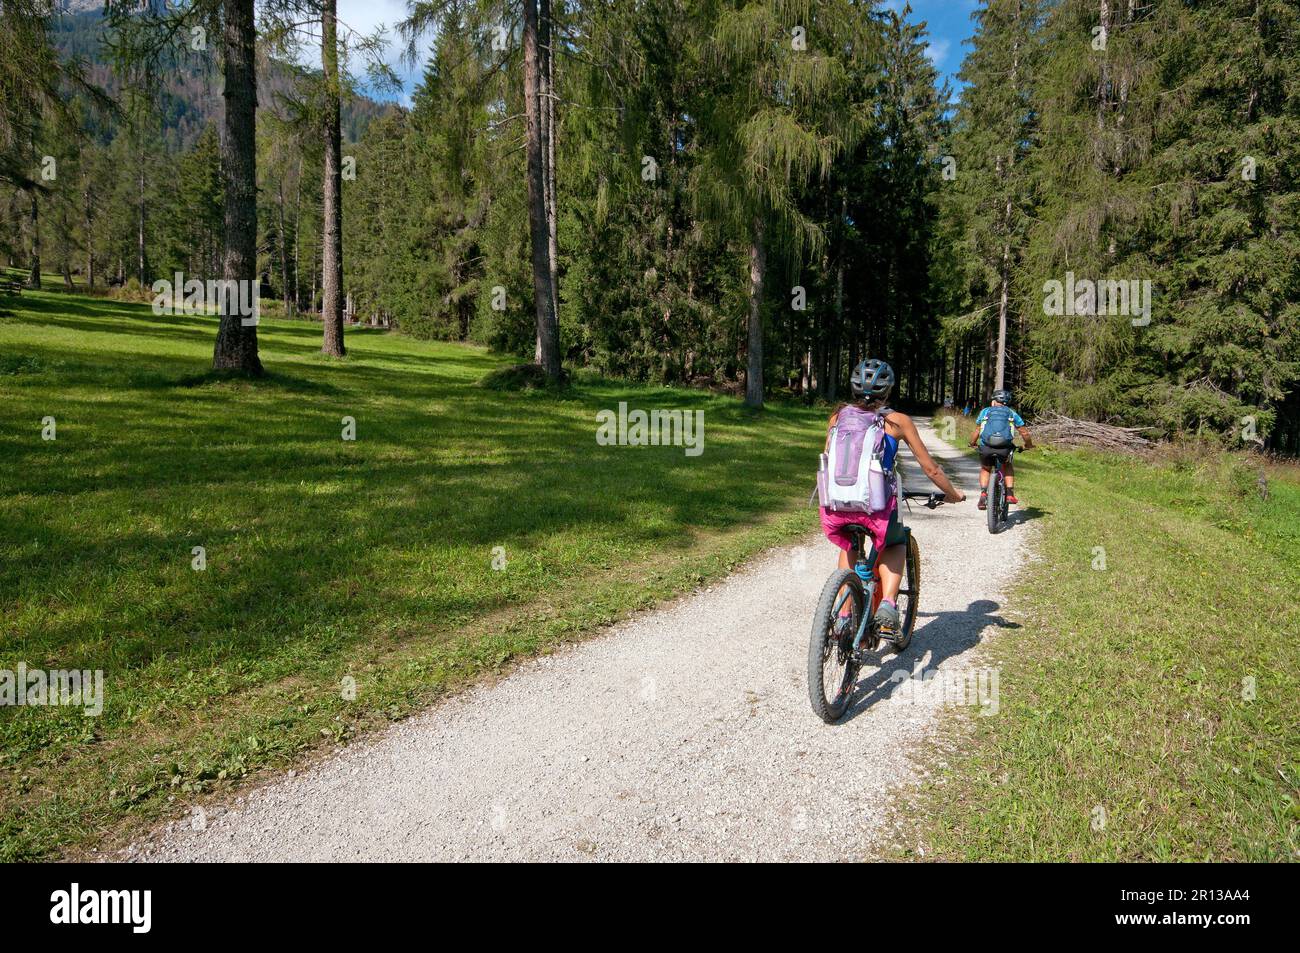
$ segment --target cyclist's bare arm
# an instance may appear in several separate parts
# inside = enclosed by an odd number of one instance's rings
[[[1016,429],[1020,437],[1021,436],[1024,442],[1024,448],[1027,449],[1032,448],[1034,444],[1028,428],[1023,426]]]
[[[952,503],[962,502],[965,498],[965,494],[955,488],[929,453],[910,416],[897,412],[889,415],[888,422],[898,428],[898,436],[906,442],[922,470],[931,481],[945,493],[945,502]]]

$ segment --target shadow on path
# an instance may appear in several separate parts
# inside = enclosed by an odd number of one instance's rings
[[[994,600],[982,599],[971,602],[967,609],[934,613],[920,612],[918,617],[927,617],[931,620],[917,627],[908,650],[900,654],[893,654],[885,648],[881,666],[860,678],[856,687],[854,701],[839,723],[844,724],[869,710],[878,703],[889,698],[897,686],[913,675],[913,667],[925,658],[924,670],[936,669],[946,660],[967,651],[979,643],[984,629],[991,624],[1000,628],[1019,629],[1020,625],[993,613],[1001,607]]]

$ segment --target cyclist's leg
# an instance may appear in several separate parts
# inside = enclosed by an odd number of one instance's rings
[[[897,544],[888,547],[883,552],[879,561],[879,570],[882,588],[882,598],[892,603],[896,603],[905,566],[906,550],[905,545]]]
[[[896,509],[891,514],[885,536],[879,561],[879,570],[881,582],[882,600],[892,603],[896,603],[905,567],[906,555],[906,536]]]
[[[1013,458],[1008,456],[1003,465],[1003,474],[1005,485],[1009,492],[1014,486],[1014,473]]]
[[[979,484],[982,491],[987,490],[990,476],[992,462],[991,458],[981,453],[980,458],[980,471]]]

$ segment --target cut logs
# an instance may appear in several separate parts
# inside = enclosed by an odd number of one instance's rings
[[[1075,419],[1055,412],[1046,412],[1037,416],[1032,427],[1032,434],[1035,441],[1062,447],[1084,447],[1122,453],[1142,453],[1152,448],[1154,443],[1142,435],[1153,428],[1123,427],[1102,423]]]

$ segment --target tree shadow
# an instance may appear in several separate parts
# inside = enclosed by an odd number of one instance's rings
[[[917,665],[924,662],[922,671],[936,669],[945,661],[961,654],[976,646],[981,640],[983,631],[990,625],[1015,630],[1022,626],[993,613],[1001,607],[993,600],[981,599],[970,603],[967,609],[934,613],[919,612],[917,617],[928,617],[930,621],[916,627],[911,645],[904,653],[890,654],[887,647],[880,667],[859,678],[853,701],[839,723],[846,723],[866,712],[882,701],[888,700],[897,688],[918,674],[914,670]]]

